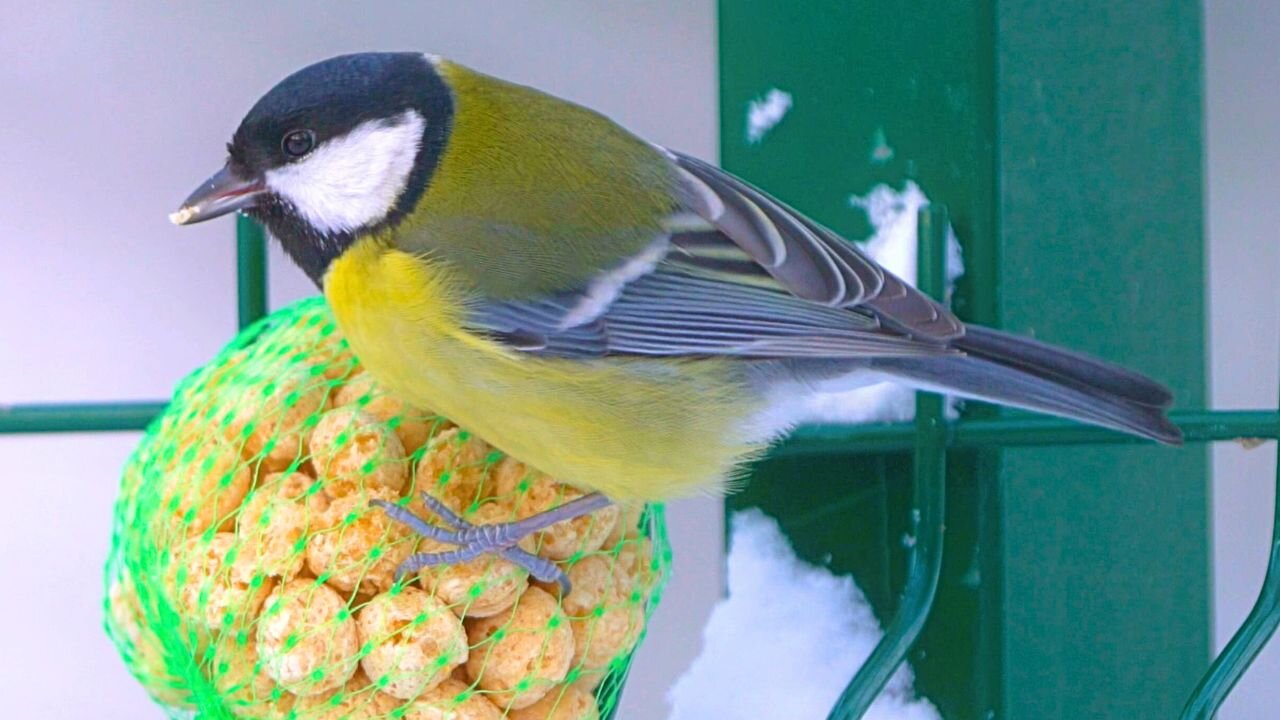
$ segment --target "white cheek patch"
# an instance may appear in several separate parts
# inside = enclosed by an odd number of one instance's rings
[[[265,183],[271,190],[288,200],[308,223],[323,233],[350,232],[384,219],[408,184],[421,143],[426,120],[418,113],[410,109],[393,119],[366,121],[346,134],[323,143],[302,160],[265,172]]]

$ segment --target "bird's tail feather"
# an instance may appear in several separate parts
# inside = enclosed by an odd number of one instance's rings
[[[1084,354],[984,327],[968,325],[964,336],[953,341],[953,346],[970,354],[1031,372],[1047,379],[1055,378],[1097,389],[1136,403],[1161,408],[1169,407],[1174,397],[1168,388],[1138,373]]]
[[[966,356],[891,358],[876,359],[872,366],[915,385],[973,398],[1052,414],[1124,431],[1174,446],[1182,442],[1182,433],[1164,414],[1173,397],[1167,388],[1137,373],[1088,356],[986,328],[969,326],[965,335],[951,343]]]

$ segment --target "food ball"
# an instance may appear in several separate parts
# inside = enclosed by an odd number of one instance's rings
[[[312,463],[318,478],[323,479],[325,491],[331,498],[345,497],[366,488],[386,488],[399,496],[407,482],[409,469],[403,446],[393,431],[370,415],[354,407],[341,407],[324,413],[310,436],[309,445]]]
[[[183,424],[191,424],[198,417],[205,420],[211,419],[217,410],[217,402],[224,391],[235,389],[241,382],[240,378],[245,361],[251,357],[251,353],[244,347],[229,352],[225,350],[213,363],[207,366],[191,379],[182,383],[175,393],[173,400],[175,405],[188,408],[182,417]]]
[[[112,636],[120,647],[127,664],[151,697],[168,707],[195,709],[191,691],[184,679],[169,673],[166,661],[167,653],[161,641],[147,625],[140,598],[128,572],[123,572],[110,584],[107,597],[107,616]]]
[[[629,581],[632,592],[631,599],[642,605],[647,603],[660,578],[659,567],[653,562],[652,541],[647,537],[629,536],[614,546],[605,545],[598,554],[586,556],[598,558],[587,564],[589,568],[597,566],[600,557],[606,558],[612,565],[614,572],[622,573]],[[544,582],[530,577],[530,583],[557,597],[561,596],[561,586],[554,582]],[[582,558],[575,562],[561,562],[560,566],[570,568],[586,559]],[[586,568],[578,572],[587,572]]]
[[[246,458],[259,461],[264,472],[280,472],[302,461],[306,438],[311,429],[310,419],[326,407],[328,382],[322,376],[318,377],[297,366],[289,366],[257,379],[259,383],[258,389],[239,398],[234,407],[234,414],[226,429],[228,440],[234,444],[241,443]]]
[[[455,564],[446,564],[424,567],[419,575],[423,587],[460,616],[471,617],[488,617],[510,608],[527,585],[528,573],[524,568],[493,554],[487,554],[473,560]],[[495,503],[486,503],[464,518],[477,525],[491,524],[505,521],[510,513]],[[456,546],[423,537],[417,549],[418,553],[438,553],[453,550]]]
[[[573,685],[569,685],[549,693],[536,703],[526,708],[510,712],[508,716],[509,720],[599,720],[599,709],[593,694]]]
[[[217,690],[225,708],[238,717],[260,720],[286,720],[294,704],[295,696],[280,689],[266,672],[264,664],[260,661],[255,640],[251,635],[225,639],[223,643],[215,648],[212,660],[208,663],[206,670],[213,685]]]
[[[335,407],[354,407],[393,429],[400,441],[407,456],[411,456],[424,445],[443,421],[432,413],[415,408],[381,388],[369,373],[363,372],[352,377],[334,394],[333,401]]]
[[[469,684],[451,678],[423,694],[409,704],[402,720],[502,720],[503,716],[501,712],[481,695],[470,690]]]
[[[467,636],[461,622],[444,604],[426,592],[412,587],[406,587],[395,593],[380,594],[358,611],[356,617],[360,640],[364,646],[371,648],[360,662],[365,673],[384,693],[397,698],[408,700],[448,679],[452,670],[465,662],[468,656]]]
[[[543,697],[565,678],[571,665],[574,652],[572,631],[557,601],[549,594],[535,587],[529,587],[510,611],[494,616],[465,621],[472,648],[467,665],[468,676],[487,692],[488,699],[500,708],[517,709],[528,707]]]
[[[325,379],[332,381],[340,380],[360,372],[360,365],[351,350],[348,342],[342,335],[333,318],[325,311],[319,308],[315,311],[299,315],[291,327],[282,334],[286,333],[290,342],[289,350],[293,352],[288,361],[318,369]]]
[[[337,592],[320,582],[309,579],[294,579],[278,587],[267,600],[257,628],[257,648],[267,672],[282,688],[300,696],[313,696],[341,688],[357,670],[360,645],[356,624],[342,597]]]
[[[328,381],[340,381],[360,372],[362,367],[345,339],[331,346],[320,348],[313,352],[308,359],[313,368],[320,368],[323,375]]]
[[[634,594],[633,585],[627,573],[603,555],[584,558],[569,568],[568,573],[573,589],[562,601],[563,610],[569,618],[574,640],[574,653],[572,664],[586,680],[598,679],[610,670],[613,662],[633,650],[640,638],[645,622],[644,604]]]
[[[298,698],[293,707],[293,716],[288,720],[385,720],[400,704],[397,700],[378,690],[361,671],[357,670],[353,676],[342,688],[325,693]]]
[[[318,519],[307,542],[306,561],[310,572],[344,593],[356,590],[365,595],[373,595],[388,590],[394,585],[396,568],[413,553],[418,537],[406,526],[392,519],[381,509],[369,503],[375,498],[390,502],[400,500],[395,494],[384,488],[372,488],[366,491],[333,500],[324,515]]]
[[[617,549],[614,558],[614,566],[630,579],[633,591],[637,592],[643,602],[647,602],[652,592],[657,585],[660,577],[658,567],[654,561],[652,541],[648,538],[640,537],[625,540]]]
[[[209,541],[203,536],[188,539],[178,551],[171,567],[177,590],[177,603],[184,617],[197,619],[206,628],[213,631],[245,627],[257,617],[264,601],[275,585],[275,580],[255,568],[253,559],[243,553],[238,538],[232,533],[216,533]]]
[[[472,506],[489,498],[490,486],[488,479],[489,470],[501,459],[501,454],[476,436],[455,427],[443,431],[428,442],[427,449],[417,466],[414,487],[415,503],[419,492],[426,492],[442,501],[456,512],[462,513]]]
[[[640,525],[643,517],[645,508],[644,503],[636,502],[618,502],[619,518],[617,523],[603,542],[601,547],[606,550],[612,550],[616,548],[625,540],[643,537]]]
[[[246,555],[252,558],[258,570],[269,575],[291,579],[302,569],[306,553],[306,539],[314,526],[318,526],[330,507],[327,494],[316,492],[316,481],[303,473],[273,473],[264,478],[249,497],[237,518],[237,534],[241,539]]]
[[[239,452],[232,446],[213,438],[193,438],[190,443],[181,445],[171,462],[172,467],[163,478],[164,495],[160,505],[164,512],[158,516],[164,525],[155,529],[165,535],[196,536],[213,527],[221,527],[241,505],[252,484],[253,475],[249,466],[241,460]]]
[[[557,523],[523,540],[520,546],[528,551],[555,560],[567,560],[581,554],[593,552],[600,549],[617,524],[620,512],[615,504],[592,513]],[[516,476],[513,472],[500,475],[501,483],[496,485],[495,490],[518,519],[526,519],[586,495],[581,490],[559,483],[542,473],[527,474],[514,488],[508,488],[509,478]]]

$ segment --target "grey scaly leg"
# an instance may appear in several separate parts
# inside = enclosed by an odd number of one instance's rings
[[[554,524],[579,517],[608,506],[612,502],[601,493],[592,493],[523,520],[497,524],[475,525],[464,519],[441,501],[424,492],[422,499],[427,508],[451,527],[446,528],[433,525],[399,505],[378,499],[371,500],[371,504],[381,508],[393,519],[405,524],[422,536],[456,546],[455,550],[436,553],[420,553],[412,555],[397,568],[396,578],[400,580],[428,566],[465,562],[485,554],[496,554],[525,569],[538,580],[558,583],[566,595],[570,590],[570,582],[565,571],[553,562],[517,547],[519,541]]]
[[[563,595],[567,596],[571,590],[571,584],[567,574],[554,561],[528,552],[518,547],[511,547],[500,550],[500,555],[509,561],[526,569],[534,577],[543,582],[554,582],[560,585]]]

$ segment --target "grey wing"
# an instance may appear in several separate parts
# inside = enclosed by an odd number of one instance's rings
[[[853,245],[733,176],[695,159],[665,151],[679,174],[681,199],[686,210],[669,219],[669,234],[621,266],[607,270],[586,288],[534,300],[481,301],[471,305],[470,326],[513,348],[530,353],[559,357],[728,355],[751,358],[824,358],[891,357],[953,353],[946,342],[962,334],[964,325],[947,310],[878,266]]]
[[[767,287],[730,281],[682,267],[678,262],[662,262],[649,273],[627,284],[599,314],[583,322],[567,326],[565,319],[573,316],[583,296],[573,293],[531,301],[489,301],[472,304],[469,321],[473,328],[515,349],[544,356],[584,358],[610,356],[730,356],[746,358],[839,358],[932,355],[953,352],[941,344],[921,341],[884,329],[874,317],[845,309],[819,305]]]

